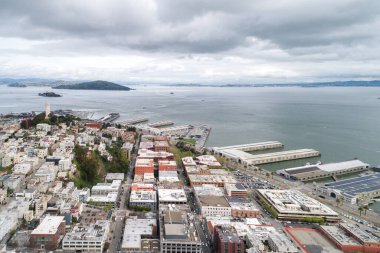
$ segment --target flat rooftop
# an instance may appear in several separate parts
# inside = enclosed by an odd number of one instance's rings
[[[258,189],[257,191],[265,198],[267,202],[271,204],[279,213],[284,214],[300,214],[307,215],[338,216],[338,214],[332,210],[332,209],[316,200],[296,190],[276,190]]]
[[[280,142],[276,141],[266,141],[268,142],[264,142],[245,144],[236,145],[220,147],[213,148],[219,151],[222,151],[232,149],[239,149],[241,150],[246,149],[257,148],[261,148],[265,146],[272,145],[277,145],[282,146],[284,145]]]
[[[379,239],[368,233],[359,228],[352,223],[341,223],[340,226],[344,229],[355,235],[361,242],[366,243],[379,243]]]
[[[151,236],[153,233],[154,229],[157,225],[156,223],[156,219],[139,219],[136,217],[131,217],[133,218],[128,218],[126,221],[123,238],[122,245],[122,249],[129,248],[140,248],[141,246],[141,242],[142,236]]]
[[[66,234],[63,240],[63,242],[72,241],[103,241],[107,235],[108,230],[109,222],[108,220],[98,220],[94,223],[92,223],[84,226],[82,225],[76,225],[72,231]]]
[[[158,197],[160,202],[187,202],[187,198],[184,189],[158,189]]]
[[[335,189],[342,191],[344,195],[348,196],[353,197],[360,193],[369,192],[373,191],[380,190],[380,173],[373,173],[375,174],[365,176],[361,176],[349,179],[344,180],[340,180],[335,182],[325,184],[325,187]]]
[[[200,195],[202,196],[198,196],[198,198],[202,206],[209,206],[226,207],[230,207],[230,206],[227,200],[224,196],[208,196]]]
[[[347,235],[345,231],[344,231],[340,228],[336,226],[332,226],[322,225],[320,227],[324,232],[328,234],[338,242],[342,245],[349,245],[356,246],[361,244],[359,243],[351,237]]]
[[[323,172],[335,172],[347,170],[354,168],[358,168],[361,167],[366,168],[370,166],[371,165],[361,162],[363,161],[357,160],[350,160],[352,161],[347,161],[334,163],[322,164],[309,165],[287,169],[283,170],[289,174],[294,175],[315,171],[320,170]]]
[[[326,252],[331,253],[343,253],[343,251],[339,250],[332,242],[316,229],[308,228],[291,228],[287,227],[286,230],[295,240],[304,251],[311,253],[322,253]]]
[[[46,216],[36,229],[33,230],[31,234],[34,235],[53,234],[54,234],[57,232],[58,228],[64,220],[64,216]]]

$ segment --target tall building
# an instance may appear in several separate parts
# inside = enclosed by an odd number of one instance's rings
[[[45,103],[45,118],[46,120],[49,116],[51,112],[50,105],[47,100]]]

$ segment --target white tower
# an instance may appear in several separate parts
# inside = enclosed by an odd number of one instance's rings
[[[50,105],[47,100],[45,103],[45,119],[48,119],[51,111],[50,109]]]

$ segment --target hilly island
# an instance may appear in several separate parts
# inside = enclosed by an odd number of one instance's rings
[[[98,80],[96,81],[85,82],[74,84],[66,85],[60,85],[52,88],[57,89],[65,89],[84,90],[123,90],[127,91],[131,90],[131,88],[107,81]]]

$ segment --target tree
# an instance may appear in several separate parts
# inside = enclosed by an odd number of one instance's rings
[[[364,211],[365,216],[367,214],[367,210],[369,210],[369,205],[366,205],[363,207]]]
[[[364,210],[363,206],[361,206],[358,208],[359,212],[360,217],[362,214],[363,208]]]

